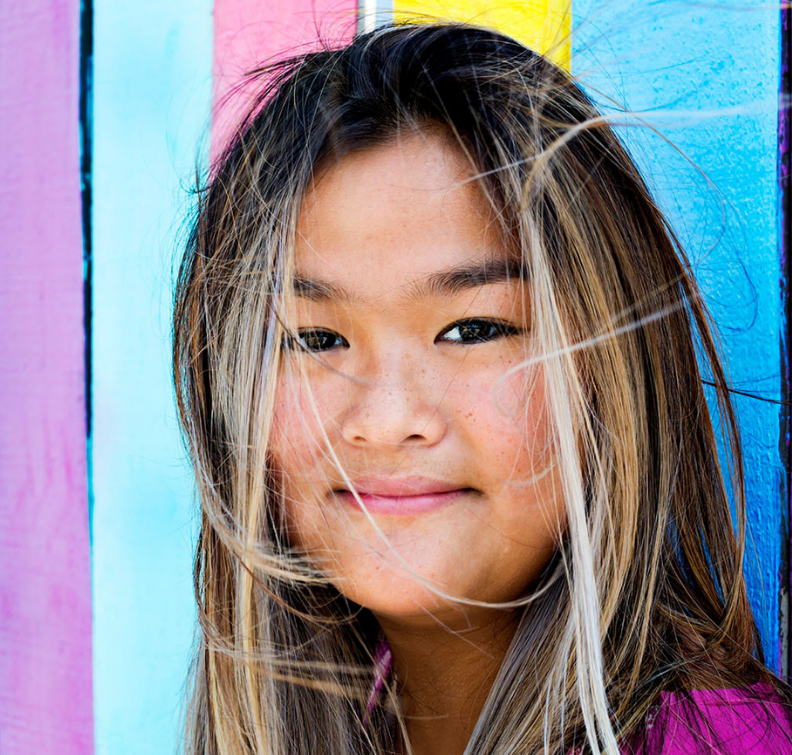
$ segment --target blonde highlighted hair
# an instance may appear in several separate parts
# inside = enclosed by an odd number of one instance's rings
[[[181,420],[195,468],[202,515],[195,570],[201,636],[193,673],[187,751],[198,755],[387,753],[399,748],[404,728],[392,727],[386,701],[397,702],[394,685],[370,715],[366,711],[379,628],[370,613],[340,595],[288,542],[281,516],[280,491],[268,467],[268,446],[284,327],[281,304],[291,285],[295,228],[302,200],[317,172],[352,151],[389,142],[401,132],[442,128],[466,155],[524,274],[530,295],[531,335],[541,356],[569,520],[559,551],[522,609],[521,622],[468,746],[470,754],[611,752],[637,736],[660,692],[742,686],[760,681],[782,687],[765,668],[743,578],[743,483],[738,429],[713,329],[683,252],[627,152],[582,89],[567,73],[508,37],[464,24],[387,27],[358,37],[345,48],[311,53],[259,70],[256,100],[199,194],[198,213],[177,282],[173,366]],[[714,385],[729,467],[723,472],[702,383],[702,371]]]

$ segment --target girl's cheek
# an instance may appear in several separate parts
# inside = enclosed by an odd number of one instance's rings
[[[456,381],[448,386],[447,395],[453,396],[458,416],[465,417],[481,425],[481,430],[510,436],[519,435],[525,440],[522,446],[533,447],[546,444],[550,436],[549,414],[541,369],[532,367],[494,371],[466,381]]]
[[[323,455],[322,451],[326,446],[326,435],[332,426],[331,418],[333,410],[326,386],[313,384],[307,385],[301,377],[286,374],[281,377],[276,393],[271,446],[272,452],[280,467],[287,472],[293,470],[298,466],[304,469],[306,464]]]

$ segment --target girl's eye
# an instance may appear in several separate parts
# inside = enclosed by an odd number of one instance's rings
[[[472,318],[455,322],[439,334],[434,341],[468,344],[482,343],[504,337],[517,335],[522,332],[520,328],[502,321],[479,318]]]
[[[300,349],[311,352],[321,352],[339,348],[348,348],[349,344],[347,340],[340,335],[330,330],[318,329],[304,329],[297,332],[296,336],[291,335],[286,337],[284,344],[285,348],[292,349]]]

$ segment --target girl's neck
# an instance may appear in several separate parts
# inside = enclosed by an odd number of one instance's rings
[[[461,755],[469,740],[515,631],[518,620],[516,613],[487,611],[486,616],[466,617],[463,628],[449,626],[429,617],[413,624],[381,618],[380,622],[391,649],[394,669],[401,687],[401,703],[413,752],[417,755]]]

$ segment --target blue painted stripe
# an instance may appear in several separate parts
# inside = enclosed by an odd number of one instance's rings
[[[93,472],[94,476],[93,549],[95,716],[96,750],[102,755],[173,755],[180,736],[180,709],[195,620],[190,571],[194,520],[191,477],[181,451],[170,384],[169,353],[172,265],[178,253],[177,237],[195,167],[202,158],[196,145],[208,141],[213,36],[211,0],[128,1],[95,0],[93,276]]]
[[[777,175],[777,94],[779,86],[779,8],[762,0],[721,0],[711,3],[636,3],[629,0],[574,0],[573,70],[588,88],[625,104],[664,132],[692,163],[647,129],[620,129],[686,247],[721,333],[735,388],[778,400],[781,396],[780,347],[782,320],[779,280],[781,270]],[[769,665],[779,668],[779,594],[783,540],[782,461],[779,452],[779,407],[749,398],[736,397],[745,447],[750,538],[748,560],[750,597],[760,624]]]

